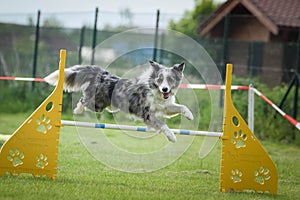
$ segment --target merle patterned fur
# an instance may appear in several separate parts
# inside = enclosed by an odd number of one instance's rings
[[[169,140],[176,143],[176,138],[174,134],[163,121],[157,118],[158,115],[162,115],[166,116],[175,115],[181,113],[189,119],[192,120],[193,116],[191,112],[186,106],[177,104],[175,102],[175,95],[183,77],[184,63],[175,65],[173,67],[169,68],[152,61],[150,61],[150,68],[140,76],[132,79],[121,78],[97,66],[76,66],[66,69],[65,70],[65,83],[64,88],[69,91],[76,91],[81,90],[83,95],[74,111],[75,115],[82,112],[85,107],[95,112],[100,112],[107,107],[111,106],[125,112],[133,114],[143,119],[145,124],[149,127],[153,128],[158,131],[163,131]],[[58,71],[57,71],[44,78],[48,83],[54,85],[57,83]]]

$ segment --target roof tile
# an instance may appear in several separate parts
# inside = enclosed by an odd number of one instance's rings
[[[250,2],[255,5],[258,9],[271,19],[275,24],[279,26],[283,26],[300,27],[300,0],[247,0]]]

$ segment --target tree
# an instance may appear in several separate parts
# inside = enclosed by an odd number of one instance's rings
[[[34,26],[35,25],[34,22],[33,16],[28,16],[27,20],[27,24],[30,26]]]
[[[44,19],[43,23],[43,27],[47,27],[58,28],[62,28],[63,26],[63,24],[56,16],[52,15],[51,16],[45,19]]]
[[[183,18],[182,18],[177,22],[173,21],[172,19],[169,23],[169,28],[180,32],[183,33],[192,37],[197,37],[197,28],[200,23],[207,15],[212,13],[218,6],[219,4],[215,4],[213,0],[195,0],[195,6],[194,10],[190,11],[185,11]]]
[[[108,24],[107,23],[104,27],[104,30],[108,31],[112,31],[121,32],[129,29],[136,28],[133,24],[134,15],[129,8],[124,8],[119,11],[120,16],[122,20],[120,24],[116,26]]]
[[[119,13],[120,13],[121,18],[125,20],[126,21],[127,21],[128,26],[132,26],[133,22],[133,18],[134,16],[130,9],[128,8],[124,8],[126,9],[121,9]]]

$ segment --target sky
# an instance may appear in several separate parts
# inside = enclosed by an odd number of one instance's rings
[[[159,9],[161,14],[161,22],[163,26],[172,18],[176,20],[180,18],[186,10],[192,10],[194,7],[194,0],[0,0],[0,22],[8,21],[9,22],[17,21],[17,23],[26,23],[28,20],[28,16],[35,17],[37,10],[41,10],[42,16],[47,17],[55,15],[59,17],[63,22],[63,24],[70,27],[85,25],[92,22],[95,8],[99,7],[99,17],[102,25],[107,24],[117,25],[123,19],[120,19],[120,10],[128,8],[133,14],[133,23],[139,25],[151,26],[151,25],[155,24],[155,14],[157,9]],[[225,0],[214,0],[218,2]]]
[[[194,0],[178,0],[180,1],[172,0],[8,0],[0,0],[1,4],[0,13],[19,13],[34,12],[39,9],[43,10],[45,12],[59,12],[82,11],[89,11],[94,10],[94,8],[98,6],[100,10],[101,9],[108,11],[117,11],[123,8],[129,7],[131,11],[136,12],[150,12],[157,9],[160,9],[165,12],[178,13],[182,13],[182,11],[188,9],[192,9],[194,5]],[[63,3],[63,5],[59,5]]]

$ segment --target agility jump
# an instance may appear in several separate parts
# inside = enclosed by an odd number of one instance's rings
[[[126,128],[139,131],[148,131],[143,127],[137,127],[122,125],[111,125],[80,122],[61,121],[63,87],[64,81],[64,71],[66,59],[66,50],[60,50],[59,75],[59,79],[57,85],[54,90],[49,96],[23,123],[3,145],[0,152],[0,177],[8,173],[16,176],[22,173],[29,173],[36,177],[45,175],[52,179],[56,178],[58,162],[58,148],[60,129],[63,125],[88,126],[99,128],[115,128],[119,129]],[[276,166],[253,133],[251,132],[246,123],[233,105],[231,97],[232,65],[228,63],[226,73],[225,96],[224,101],[223,132],[213,135],[206,131],[182,130],[175,130],[176,134],[197,135],[204,135],[218,137],[222,139],[222,148],[220,166],[220,191],[224,192],[233,191],[240,192],[246,190],[253,190],[257,192],[268,192],[276,195],[278,187],[278,174]]]

